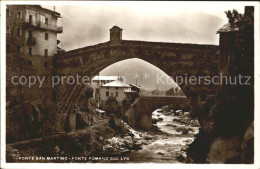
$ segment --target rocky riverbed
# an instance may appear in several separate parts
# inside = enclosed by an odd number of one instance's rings
[[[153,112],[152,116],[153,120],[153,129],[147,132],[143,131],[138,131],[134,130],[126,124],[125,125],[129,132],[130,133],[123,136],[110,138],[105,140],[105,144],[102,148],[107,156],[113,156],[118,158],[117,162],[129,162],[133,163],[140,162],[172,163],[182,163],[186,157],[186,151],[189,145],[193,142],[195,134],[199,133],[199,128],[200,126],[197,120],[191,117],[189,112],[184,112],[180,110],[173,111],[166,106]],[[122,160],[118,157],[127,157],[129,160]],[[109,159],[108,162],[112,162]]]

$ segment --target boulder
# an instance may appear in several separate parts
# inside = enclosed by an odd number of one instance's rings
[[[188,134],[188,130],[185,130],[181,133],[184,135]]]
[[[133,150],[138,150],[142,149],[142,141],[139,140],[135,142],[132,147]]]
[[[177,127],[176,125],[172,124],[166,124],[166,126]]]
[[[157,152],[157,154],[162,155],[163,155],[165,154],[161,152]]]
[[[182,110],[176,110],[175,113],[177,115],[181,115],[182,114]]]
[[[173,122],[180,122],[180,119],[175,118],[174,117]]]
[[[184,115],[185,116],[189,116],[191,114],[188,112],[184,112],[183,116]]]
[[[61,151],[60,150],[59,146],[55,146],[54,149],[55,154],[57,154]]]
[[[159,121],[158,118],[152,118],[152,124],[155,124]]]
[[[157,112],[162,113],[163,111],[163,109],[157,109]]]
[[[193,128],[188,128],[188,131],[193,132],[195,132]]]
[[[158,121],[163,121],[163,118],[158,118]]]
[[[153,137],[149,135],[145,135],[144,138],[146,140],[152,140],[153,138]]]
[[[147,140],[141,140],[141,141],[143,145],[148,145],[149,144]]]
[[[124,146],[127,148],[131,149],[133,146],[133,140],[131,136],[128,136],[124,137]]]

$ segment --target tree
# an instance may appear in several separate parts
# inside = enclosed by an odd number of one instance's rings
[[[90,104],[90,98],[94,97],[93,96],[93,93],[94,91],[92,87],[88,85],[84,90],[83,93],[82,93],[80,98],[78,104],[82,111],[83,110],[87,110],[91,107]]]
[[[225,11],[225,13],[228,19],[230,24],[232,25],[230,26],[236,26],[238,27],[240,31],[246,29],[250,29],[250,31],[253,31],[254,21],[254,15],[251,13],[246,13],[245,15],[239,14],[237,10],[233,9],[231,12],[231,10]]]
[[[175,93],[178,93],[179,91],[179,87],[175,87]]]
[[[175,93],[175,91],[173,87],[171,88],[170,89],[166,91],[166,95],[171,96],[173,96]]]
[[[83,95],[88,98],[89,98],[93,97],[93,93],[94,91],[92,87],[91,86],[87,86],[84,90],[84,91]]]

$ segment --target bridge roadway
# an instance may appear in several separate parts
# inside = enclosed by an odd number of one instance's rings
[[[125,113],[125,117],[130,126],[136,128],[147,130],[151,129],[152,127],[152,112],[161,107],[167,105],[173,105],[173,107],[180,109],[189,109],[190,107],[189,101],[188,101],[187,97],[183,96],[140,96],[140,97],[136,99],[134,103],[131,106]]]

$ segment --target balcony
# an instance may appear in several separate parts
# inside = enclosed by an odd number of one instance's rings
[[[36,39],[33,37],[27,37],[27,45],[30,46],[34,46],[36,43]]]
[[[26,19],[25,22],[25,27],[33,27],[41,29],[45,29],[54,31],[58,33],[62,33],[63,32],[63,28],[64,27],[55,25],[51,24],[47,24],[39,21],[32,21],[28,19]]]
[[[63,27],[55,25],[47,24],[40,22],[38,23],[38,27],[40,27],[42,29],[52,30],[58,33],[62,33],[63,31]]]

